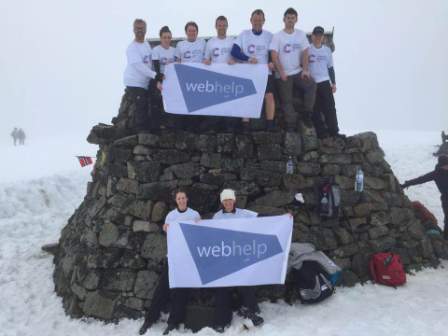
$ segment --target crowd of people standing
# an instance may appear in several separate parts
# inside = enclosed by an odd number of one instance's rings
[[[324,29],[317,25],[313,30],[310,44],[306,34],[301,30],[295,28],[298,20],[298,13],[294,8],[288,8],[283,15],[284,28],[275,35],[264,29],[265,13],[260,9],[253,10],[250,17],[251,29],[245,30],[235,38],[227,35],[228,19],[224,16],[218,16],[215,21],[217,35],[206,41],[198,36],[199,28],[196,22],[191,21],[186,23],[185,28],[186,39],[178,42],[175,48],[171,46],[172,35],[168,25],[160,29],[160,44],[153,49],[145,39],[147,25],[143,19],[136,19],[133,24],[135,38],[127,49],[127,64],[124,74],[124,82],[127,93],[134,97],[137,107],[135,118],[136,132],[159,129],[161,116],[148,113],[148,101],[155,91],[163,90],[164,73],[166,65],[176,62],[183,63],[201,63],[205,64],[224,63],[231,65],[236,63],[259,64],[266,64],[269,74],[264,96],[266,127],[268,131],[276,131],[276,102],[279,101],[284,114],[284,123],[288,131],[297,131],[299,119],[308,127],[315,127],[318,138],[339,137],[339,130],[333,93],[337,90],[331,49],[323,44],[324,36]],[[230,130],[241,130],[246,131],[250,129],[249,119],[225,118],[222,124],[227,125]],[[293,98],[297,93],[303,97],[303,107],[300,115],[294,107]],[[214,120],[210,116],[207,121]]]

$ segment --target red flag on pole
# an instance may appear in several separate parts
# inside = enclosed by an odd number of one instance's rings
[[[93,163],[92,157],[86,156],[77,156],[78,159],[81,166],[82,167],[84,167]]]

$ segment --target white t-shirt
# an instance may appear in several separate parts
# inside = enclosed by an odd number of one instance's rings
[[[206,43],[204,39],[198,38],[194,42],[190,42],[186,40],[180,41],[178,42],[176,47],[175,54],[176,59],[182,63],[199,63],[203,62],[204,58],[205,46]]]
[[[227,63],[231,57],[230,53],[235,39],[232,37],[228,37],[221,39],[217,37],[213,37],[207,41],[205,52],[205,58],[210,59],[212,63]]]
[[[152,60],[159,60],[160,64],[160,69],[161,73],[164,73],[165,67],[167,65],[174,62],[175,60],[175,48],[171,47],[171,46],[167,49],[166,49],[160,45],[157,45],[152,51]]]
[[[227,213],[222,210],[218,211],[213,217],[213,219],[238,218],[253,218],[258,216],[258,213],[255,212],[250,210],[237,208],[236,207],[235,212],[229,213]]]
[[[134,40],[128,47],[126,52],[127,60],[127,65],[124,74],[124,85],[132,87],[139,87],[147,89],[149,84],[150,79],[155,77],[156,73],[152,69],[152,63],[151,56],[152,52],[149,43],[145,41],[141,43]]]
[[[170,224],[175,221],[184,220],[199,220],[201,219],[200,214],[196,211],[190,208],[187,208],[185,212],[180,212],[177,208],[171,211],[170,211],[166,217],[165,222],[166,224]]]
[[[250,30],[245,30],[241,32],[235,40],[234,43],[238,45],[241,49],[244,54],[251,58],[252,57],[256,58],[260,64],[268,64],[268,58],[269,48],[273,35],[269,31],[263,30],[260,35],[256,35]]]
[[[317,49],[314,45],[311,45],[309,52],[309,70],[312,77],[317,84],[324,81],[330,80],[328,69],[333,66],[333,61],[331,49],[324,45]]]
[[[289,34],[284,31],[285,30],[280,31],[273,36],[272,41],[270,45],[270,50],[274,50],[278,53],[280,62],[282,65],[287,76],[295,75],[302,71],[301,64],[301,56],[303,51],[310,47],[306,34],[303,31],[295,29],[293,33]]]

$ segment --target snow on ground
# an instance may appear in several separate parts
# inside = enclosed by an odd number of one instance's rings
[[[0,336],[31,335],[57,336],[106,335],[136,335],[143,320],[123,320],[118,325],[110,324],[106,325],[93,319],[73,320],[65,315],[59,298],[54,294],[52,276],[53,269],[52,258],[40,250],[41,245],[57,240],[60,230],[84,197],[91,167],[80,168],[73,156],[83,154],[94,155],[96,148],[84,143],[84,138],[67,138],[62,141],[47,140],[19,148],[0,146],[5,163],[0,170]],[[246,334],[269,335],[314,335],[318,336],[385,335],[448,335],[445,321],[448,304],[444,296],[448,275],[448,262],[443,262],[443,267],[436,270],[427,269],[409,277],[407,286],[396,289],[369,284],[352,288],[340,288],[334,297],[318,305],[311,306],[264,303],[261,306],[266,323],[262,328],[251,330]],[[388,132],[378,132],[380,142],[386,153],[386,157],[400,181],[422,174],[434,168],[435,160],[431,154],[440,140],[437,132]],[[440,208],[439,195],[433,183],[408,189],[407,193],[411,199],[419,199],[437,214],[439,221],[443,218]],[[158,323],[146,335],[160,335],[164,327],[164,323]],[[237,322],[224,334],[229,335],[241,334]],[[217,335],[210,329],[204,329],[197,335]],[[171,335],[188,334],[188,331],[178,331]]]

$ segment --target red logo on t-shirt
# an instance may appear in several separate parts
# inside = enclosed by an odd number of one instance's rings
[[[286,43],[283,49],[284,52],[286,53],[290,53],[292,50],[291,44],[288,43],[287,45]]]
[[[214,57],[219,57],[220,54],[219,49],[220,48],[214,48],[212,53]]]
[[[166,57],[162,57],[160,60],[160,62],[162,65],[166,65],[168,60]]]
[[[252,54],[254,53],[256,49],[255,45],[251,44],[252,45],[249,45],[247,49],[248,51],[248,53]]]
[[[143,62],[144,64],[148,64],[149,62],[149,57],[147,54],[145,57],[144,55]]]
[[[184,52],[184,58],[188,59],[191,58],[191,51],[188,51]]]

